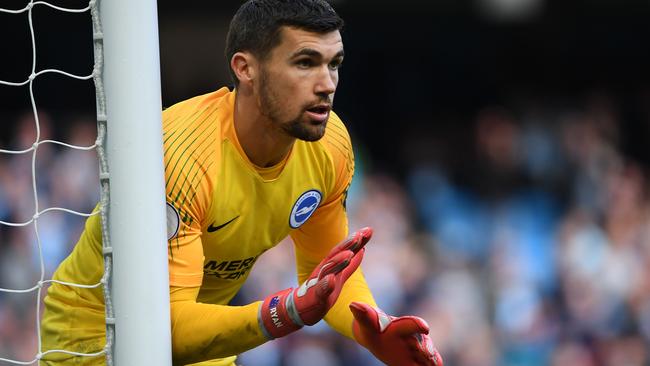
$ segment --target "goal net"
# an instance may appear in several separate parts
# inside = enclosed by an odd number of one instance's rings
[[[0,25],[12,24],[1,20],[7,17],[21,17],[28,26],[31,49],[30,68],[25,74],[0,73],[0,87],[23,91],[30,111],[16,130],[31,125],[30,138],[17,146],[10,146],[0,137],[0,258],[5,259],[0,270],[0,364],[31,365],[52,352],[83,357],[105,357],[107,365],[138,364],[171,365],[166,256],[164,215],[164,189],[162,176],[162,151],[156,1],[142,1],[132,4],[124,0],[87,1],[75,8],[71,4],[81,2],[23,0],[0,3]],[[103,350],[93,353],[80,353],[64,349],[44,350],[41,344],[40,325],[45,292],[52,281],[70,287],[103,288],[106,313],[106,344]],[[57,256],[47,237],[61,231],[65,216],[80,218],[76,224],[93,215],[101,215],[104,264],[104,275],[98,283],[67,283],[51,279],[51,260]],[[52,76],[94,84],[97,127],[94,143],[78,144],[83,139],[49,138],[47,113],[41,109],[37,83]],[[46,65],[40,59],[41,54],[56,49],[56,45],[39,41],[35,12],[47,8],[49,18],[73,13],[87,18],[87,28],[78,31],[92,32],[94,56],[89,54],[93,67],[81,74]],[[50,204],[48,187],[56,175],[42,173],[41,169],[57,169],[46,165],[53,164],[62,169],[64,165],[51,163],[66,155],[65,151],[96,152],[95,166],[99,167],[99,202],[95,210],[82,211]],[[10,251],[34,252],[33,276],[16,276],[9,262],[15,257]],[[141,258],[146,252],[155,268],[147,267],[145,275],[131,257]],[[67,174],[79,173],[79,169],[93,170],[71,158]],[[134,228],[147,227],[146,236],[135,229],[122,229],[120,220],[129,220]],[[13,176],[9,167],[20,164],[27,173]],[[137,298],[143,287],[147,287],[148,299]],[[162,279],[148,284],[152,272]],[[3,38],[11,36],[11,30],[2,27]],[[84,183],[96,187],[97,178]],[[20,237],[8,244],[6,238]],[[64,22],[62,17],[50,23]],[[32,330],[19,329],[24,324]]]

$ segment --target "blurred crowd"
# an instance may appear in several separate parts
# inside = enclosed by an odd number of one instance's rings
[[[425,127],[400,142],[418,158],[402,163],[409,168],[403,179],[365,168],[373,162],[363,154],[357,154],[357,170],[348,206],[351,230],[370,225],[376,229],[362,266],[380,307],[392,315],[418,314],[431,325],[431,336],[448,366],[650,366],[650,203],[648,196],[647,166],[623,152],[621,112],[614,99],[604,93],[589,93],[576,103],[535,100],[503,106],[490,105],[478,112],[469,127],[453,127],[457,121],[433,121],[462,136],[440,148],[432,145],[446,137],[428,135]],[[379,365],[368,353],[321,325],[243,354],[243,365]],[[292,258],[284,254],[292,247],[287,243],[287,249],[275,251],[260,259],[242,296],[244,302],[257,298],[268,289],[295,284]]]
[[[615,102],[606,95],[596,95],[581,103],[550,104],[537,101],[524,108],[505,105],[484,107],[470,124],[458,125],[464,140],[459,144],[449,144],[447,154],[425,154],[435,137],[420,132],[401,144],[420,151],[418,162],[410,164],[404,178],[372,169],[372,157],[358,152],[355,179],[349,194],[348,209],[351,230],[371,225],[376,232],[368,247],[362,267],[380,308],[393,315],[417,314],[431,325],[431,335],[447,366],[650,366],[650,206],[646,166],[625,154],[621,136],[622,115]],[[52,213],[38,218],[38,239],[33,225],[17,228],[0,225],[0,288],[31,288],[40,277],[39,238],[47,278],[72,248],[85,220],[68,214]],[[84,152],[46,144],[39,147],[35,162],[39,209],[56,205],[90,213],[99,196],[98,170],[94,151]],[[294,366],[379,365],[370,354],[321,323],[244,353],[238,361],[241,365]],[[0,357],[31,360],[36,352],[36,294],[0,294]],[[23,222],[30,220],[35,211],[32,181],[32,153],[20,155],[0,155],[0,221]],[[270,290],[296,285],[291,243],[287,240],[261,257],[234,303],[246,303],[260,299]],[[41,114],[41,139],[50,137],[78,145],[92,145],[95,138],[94,121],[81,118],[59,130],[55,118]],[[34,118],[28,113],[16,122],[15,131],[0,149],[28,149],[35,140]],[[357,149],[363,147],[363,136],[353,139]],[[454,126],[454,121],[436,121]]]
[[[73,149],[50,143],[42,143],[35,152],[29,151],[19,154],[0,153],[0,221],[16,224],[28,223],[36,213],[51,207],[60,207],[90,214],[99,198],[99,169],[95,150],[85,151]],[[25,290],[34,287],[41,278],[48,280],[58,265],[72,250],[83,228],[85,218],[67,213],[52,211],[39,216],[33,223],[21,226],[9,226],[0,224],[0,289]],[[0,357],[29,362],[34,359],[38,350],[36,314],[37,306],[42,307],[42,301],[38,301],[38,292],[12,293],[0,291]],[[95,143],[97,128],[93,117],[67,116],[58,119],[41,110],[39,114],[39,141],[55,140],[78,146],[88,147]],[[8,138],[1,139],[0,149],[15,151],[29,150],[37,140],[36,123],[32,112],[25,112],[6,126],[13,131]],[[46,295],[42,290],[41,298]]]

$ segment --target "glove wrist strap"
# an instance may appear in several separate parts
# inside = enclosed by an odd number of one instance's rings
[[[260,307],[260,311],[258,315],[258,319],[262,331],[268,339],[272,339],[282,337],[302,328],[303,324],[299,317],[293,301],[293,288],[289,288],[271,295],[266,298]]]

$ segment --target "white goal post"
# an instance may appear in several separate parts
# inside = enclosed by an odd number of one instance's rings
[[[102,0],[100,4],[100,17],[103,29],[104,55],[103,77],[106,101],[107,139],[105,147],[110,175],[102,178],[110,181],[109,231],[113,252],[112,294],[115,326],[113,361],[116,366],[139,365],[171,365],[171,344],[164,184],[158,27],[156,0]]]

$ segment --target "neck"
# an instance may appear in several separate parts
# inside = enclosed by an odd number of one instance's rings
[[[242,148],[250,161],[258,167],[269,167],[277,164],[283,160],[290,151],[296,139],[289,136],[280,129],[267,117],[261,114],[257,102],[252,94],[238,89],[235,97],[234,116],[234,125],[238,140]]]

